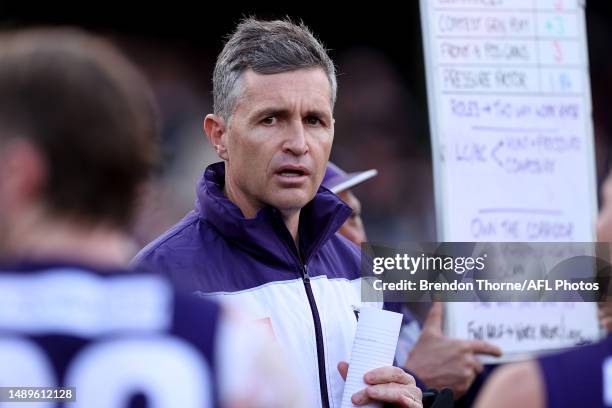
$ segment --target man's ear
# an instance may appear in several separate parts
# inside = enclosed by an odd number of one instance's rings
[[[203,126],[204,130],[217,153],[220,158],[227,161],[229,157],[227,150],[227,131],[224,120],[219,116],[212,114],[208,114],[205,118]]]
[[[39,149],[30,143],[24,140],[16,140],[4,145],[1,160],[0,171],[4,177],[2,183],[2,192],[6,197],[10,197],[16,206],[24,206],[40,199],[47,181],[47,164]]]

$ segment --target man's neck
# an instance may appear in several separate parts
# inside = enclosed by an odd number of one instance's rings
[[[248,219],[254,218],[259,210],[263,208],[263,204],[251,201],[245,195],[240,193],[240,190],[232,185],[231,181],[226,174],[225,181],[223,188],[223,192],[226,197],[235,205],[240,209],[244,217]]]
[[[299,239],[298,233],[300,214],[300,210],[292,210],[294,211],[285,212],[281,211],[282,217],[285,224],[293,240],[296,245],[296,248],[299,248],[299,243],[298,239]]]
[[[10,241],[7,250],[7,255],[13,258],[20,259],[69,262],[100,267],[115,268],[125,268],[137,249],[132,241],[119,229],[106,226],[94,225],[82,225],[76,222],[64,221],[50,221],[31,218],[12,230]]]
[[[228,199],[241,210],[244,217],[249,219],[255,217],[264,204],[257,204],[253,203],[233,189],[226,176],[225,184],[223,190],[223,192]],[[284,222],[297,247],[298,247],[298,230],[300,214],[300,209],[293,209],[289,210],[280,210]]]

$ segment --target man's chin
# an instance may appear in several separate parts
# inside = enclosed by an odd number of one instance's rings
[[[295,211],[299,211],[311,201],[314,195],[310,196],[304,192],[299,192],[292,194],[285,194],[272,198],[269,202],[272,206],[276,208],[282,212]]]

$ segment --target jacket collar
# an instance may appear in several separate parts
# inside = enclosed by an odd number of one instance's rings
[[[200,219],[214,227],[222,236],[256,256],[264,256],[268,259],[287,264],[295,264],[300,258],[289,232],[286,227],[278,210],[270,206],[263,207],[252,220],[245,218],[239,208],[226,197],[223,191],[225,180],[225,167],[223,162],[218,162],[207,167],[202,178],[198,184],[196,206]],[[298,231],[302,261],[307,263],[317,250],[342,226],[353,210],[328,189],[320,187],[314,198],[301,211]]]

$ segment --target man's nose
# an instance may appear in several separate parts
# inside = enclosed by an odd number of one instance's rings
[[[309,150],[307,140],[305,127],[304,123],[300,120],[296,120],[287,128],[287,132],[283,145],[283,150],[294,155],[299,156],[306,154]]]

